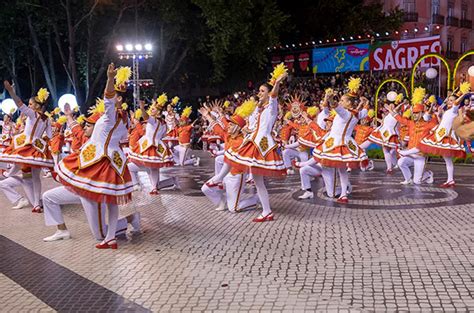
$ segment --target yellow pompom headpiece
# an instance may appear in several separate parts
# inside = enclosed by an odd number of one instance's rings
[[[163,107],[166,103],[168,101],[168,97],[167,97],[166,93],[163,93],[157,98],[156,103],[158,106]]]
[[[59,117],[57,117],[59,118],[55,121],[61,125],[64,125],[67,121],[67,117],[64,115],[63,115]]]
[[[458,96],[461,96],[462,95],[470,92],[470,83],[468,82],[464,82],[460,84],[459,91]]]
[[[58,107],[56,107],[53,111],[54,114],[57,115],[61,112],[61,109]]]
[[[130,79],[132,74],[131,68],[129,67],[121,67],[117,69],[117,72],[115,76],[115,90],[121,92],[125,92],[127,87],[127,83]]]
[[[285,119],[291,119],[292,118],[292,114],[291,111],[288,111],[285,115]]]
[[[309,116],[312,117],[316,116],[319,111],[319,108],[316,106],[312,106],[308,108],[307,109],[306,111]]]
[[[45,88],[40,88],[34,100],[40,104],[44,104],[47,100],[49,97],[49,93],[47,89]]]
[[[104,113],[105,111],[105,104],[103,99],[101,98],[97,98],[96,100],[96,104],[90,108],[89,108],[88,112],[91,114],[96,113]]]
[[[330,117],[335,117],[337,113],[336,112],[333,108],[330,112]]]
[[[16,125],[19,126],[23,125],[23,121],[21,117],[18,117],[16,121]]]
[[[412,95],[412,100],[411,98],[412,105],[419,104],[421,104],[426,94],[426,90],[425,89],[421,87],[416,87]]]
[[[137,109],[134,113],[134,117],[135,119],[140,120],[142,118],[143,114],[142,110],[141,109]]]
[[[356,78],[352,77],[349,79],[348,86],[349,92],[346,94],[351,97],[356,97],[358,96],[358,92],[361,85],[361,78]]]
[[[44,111],[44,115],[48,117],[49,118],[53,117],[52,116],[52,114],[51,113],[46,111],[45,113]]]
[[[191,116],[192,111],[192,107],[188,106],[189,107],[186,107],[183,111],[181,115],[181,119],[184,120],[190,119],[189,118],[190,114]]]
[[[407,110],[403,113],[403,117],[407,118],[408,120],[411,116],[411,110],[409,109]]]
[[[333,89],[331,88],[326,88],[325,90],[325,94],[333,93]]]
[[[257,102],[254,100],[252,100],[250,99],[245,101],[235,110],[234,114],[241,116],[239,117],[245,118],[251,115],[255,110],[257,106]]]
[[[375,116],[375,112],[374,109],[370,109],[367,114],[370,119],[371,117],[371,119]]]
[[[126,103],[122,103],[121,107],[122,109],[122,110],[126,111],[128,108],[128,104]]]
[[[396,104],[402,103],[400,102],[403,101],[404,96],[403,93],[399,93],[396,98],[395,101]]]
[[[283,62],[282,62],[275,67],[271,75],[271,80],[270,78],[269,84],[273,86],[278,78],[287,73],[287,69]]]
[[[177,96],[173,97],[173,98],[171,102],[171,103],[174,107],[180,100],[181,99]]]
[[[223,105],[225,107],[223,108],[228,108],[230,105],[230,101],[226,100]]]
[[[82,113],[77,119],[76,121],[80,124],[83,124],[85,121],[85,117]]]
[[[428,100],[431,105],[432,103],[432,105],[436,103],[437,101],[435,96],[433,95],[431,95]]]

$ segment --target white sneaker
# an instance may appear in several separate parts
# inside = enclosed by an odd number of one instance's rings
[[[368,166],[367,166],[366,170],[368,171],[372,171],[374,168],[374,164],[373,160],[369,160]]]
[[[194,166],[196,166],[196,167],[200,165],[200,157],[196,157],[196,162],[195,160]]]
[[[426,183],[429,184],[433,184],[434,180],[434,173],[430,170],[427,171],[428,176],[426,180]]]
[[[222,201],[218,204],[220,205],[216,208],[214,209],[217,211],[224,211],[225,209],[225,202]]]
[[[140,212],[137,212],[132,215],[133,217],[132,222],[131,220],[130,224],[132,227],[132,232],[137,233],[141,232],[141,216]]]
[[[310,191],[305,191],[302,195],[297,198],[299,199],[303,199],[301,200],[308,199],[313,199],[314,197],[314,193]]]
[[[19,199],[16,205],[11,208],[13,209],[21,209],[30,205],[29,201],[23,197]]]
[[[400,184],[405,185],[409,185],[413,184],[413,183],[412,179],[408,179],[410,180],[405,180],[401,182],[400,183]]]
[[[71,238],[70,233],[68,230],[58,230],[51,236],[47,237],[43,239],[43,241],[48,242],[56,241],[61,240],[66,240]]]
[[[287,175],[294,175],[295,173],[296,172],[292,169],[287,169]]]
[[[352,169],[348,167],[346,171],[346,172],[350,173],[352,170]]]

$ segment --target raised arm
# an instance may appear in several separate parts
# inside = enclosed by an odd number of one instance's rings
[[[19,108],[24,105],[22,101],[17,95],[12,85],[6,80],[4,82],[4,86],[7,91],[14,101],[18,108]]]

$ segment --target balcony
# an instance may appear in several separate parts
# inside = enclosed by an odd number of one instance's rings
[[[460,53],[455,51],[447,51],[446,53],[446,57],[449,59],[458,59],[460,55]]]
[[[472,22],[471,20],[463,19],[460,22],[460,26],[464,28],[471,29],[472,29]]]
[[[403,21],[406,22],[418,22],[418,13],[414,12],[405,12],[403,17]]]
[[[433,14],[432,17],[432,24],[437,24],[444,25],[444,21],[445,17],[442,15],[437,14]]]
[[[449,26],[459,27],[459,19],[455,17],[452,16],[448,16],[446,19],[446,25]]]

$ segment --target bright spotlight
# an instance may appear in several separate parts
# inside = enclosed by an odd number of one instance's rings
[[[125,48],[127,51],[132,51],[133,49],[133,45],[131,44],[127,44],[126,43]]]
[[[71,94],[65,94],[61,96],[58,101],[58,105],[62,112],[64,112],[64,107],[67,102],[70,106],[71,110],[74,110],[74,108],[78,107],[77,99],[76,99],[75,95]]]
[[[136,44],[135,46],[135,50],[140,51],[144,48],[143,47],[141,44]]]
[[[120,44],[116,46],[117,51],[123,51],[124,48],[123,45]]]
[[[17,111],[17,106],[14,101],[13,99],[6,99],[2,101],[0,107],[1,105],[1,110],[6,114],[12,114]]]
[[[145,50],[150,51],[152,50],[152,44],[148,43],[144,45]]]

